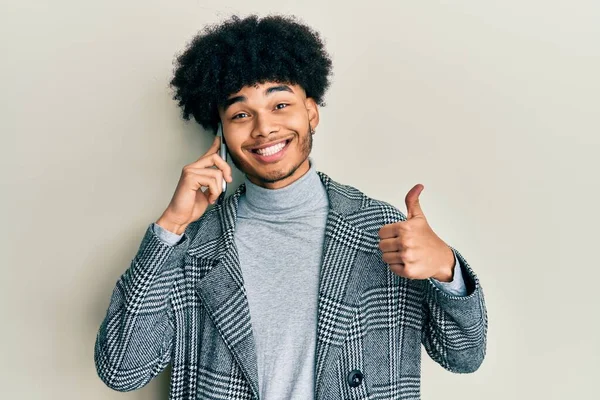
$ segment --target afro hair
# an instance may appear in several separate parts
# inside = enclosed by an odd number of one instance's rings
[[[295,17],[272,15],[259,19],[255,14],[242,19],[235,15],[218,25],[209,25],[193,38],[184,51],[176,57],[174,72],[170,85],[174,92],[173,99],[177,101],[185,120],[190,120],[190,114],[204,129],[216,132],[219,119],[218,106],[223,105],[229,96],[245,87],[272,81],[281,83],[296,84],[304,89],[307,97],[312,98],[320,107],[325,105],[323,97],[330,84],[332,62],[324,47],[324,43],[318,32],[305,25],[298,22]]]

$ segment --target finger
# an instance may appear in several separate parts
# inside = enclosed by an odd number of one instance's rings
[[[419,198],[420,194],[425,187],[421,184],[417,184],[408,192],[405,198],[405,202],[407,209],[407,219],[413,218],[417,216],[424,216],[423,212],[420,205]]]
[[[384,239],[380,240],[379,244],[379,248],[385,253],[386,252],[395,252],[400,250],[401,248],[401,244],[397,238],[391,238],[387,239]]]
[[[389,265],[394,264],[405,264],[405,260],[403,258],[401,253],[399,252],[387,252],[382,254],[382,260]]]
[[[385,239],[397,237],[399,236],[399,223],[395,223],[391,224],[388,224],[383,226],[379,231],[379,235],[380,239]]]
[[[219,149],[221,144],[221,137],[216,135],[210,147],[205,154],[206,155],[212,154],[218,152]]]
[[[209,187],[209,193],[203,192],[209,202],[216,200],[222,191],[222,181],[223,177],[221,171],[217,169],[207,168],[188,168],[189,173],[191,174],[192,178],[197,185],[199,190],[203,187]]]
[[[222,171],[223,175],[227,182],[231,183],[233,181],[232,176],[232,170],[230,166],[226,161],[221,158],[219,154],[214,154],[213,157],[214,165],[219,169]]]
[[[222,186],[221,186],[217,184],[215,179],[211,179],[207,182],[208,184],[208,189],[205,191],[203,193],[210,204],[214,204],[218,197],[222,191]]]
[[[217,153],[213,153],[207,156],[206,155],[201,158],[193,163],[186,166],[186,168],[199,169],[211,169],[211,167],[215,167],[222,172],[227,182],[232,182],[232,170],[228,163],[224,160]]]
[[[214,175],[213,181],[215,186],[216,186],[216,190],[211,190],[209,200],[211,204],[215,203],[220,195],[223,191],[223,187],[222,183],[223,177],[221,171],[213,170],[217,172],[218,173]]]
[[[207,155],[211,155],[212,154],[217,153],[220,147],[220,137],[216,135],[211,145],[207,151],[194,162],[195,163],[204,159]]]
[[[389,265],[389,269],[394,273],[400,276],[407,277],[406,275],[407,275],[405,271],[405,265],[400,263],[394,263],[396,264],[391,264]]]

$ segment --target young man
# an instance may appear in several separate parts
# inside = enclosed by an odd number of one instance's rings
[[[149,226],[134,259],[117,284],[96,341],[95,357],[98,374],[108,386],[122,391],[140,388],[172,362],[170,399],[420,399],[420,343],[434,360],[449,371],[465,373],[477,370],[486,352],[487,316],[482,288],[466,260],[433,232],[418,202],[423,185],[417,185],[406,195],[407,215],[385,202],[372,199],[353,187],[336,182],[315,168],[309,156],[325,91],[329,85],[332,64],[317,33],[290,17],[271,16],[262,19],[252,16],[245,19],[233,18],[197,36],[179,58],[172,85],[186,120],[192,115],[205,128],[215,130],[220,121],[232,161],[245,175],[245,182],[220,204],[215,203],[222,191],[222,179],[232,183],[231,168],[218,154],[220,143],[218,137],[205,155],[184,168],[171,202],[160,218]]]

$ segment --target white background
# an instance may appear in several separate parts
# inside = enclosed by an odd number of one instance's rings
[[[404,196],[417,182],[424,185],[420,203],[435,233],[464,254],[483,284],[489,315],[488,354],[481,368],[473,374],[459,375],[445,371],[423,352],[422,399],[466,400],[547,399],[594,399],[598,396],[594,383],[600,375],[598,272],[599,175],[600,7],[597,1],[488,0],[343,2],[339,1],[162,1],[152,0],[57,1],[3,0],[0,10],[0,49],[1,247],[1,399],[166,399],[169,379],[165,373],[139,391],[121,394],[105,387],[96,374],[93,359],[94,340],[115,283],[129,265],[149,224],[158,218],[170,200],[183,167],[204,153],[214,137],[193,121],[184,123],[168,86],[175,56],[203,26],[239,14],[293,13],[322,34],[334,62],[334,76],[317,131],[312,155],[317,169],[405,211]],[[234,186],[242,182],[238,172]]]

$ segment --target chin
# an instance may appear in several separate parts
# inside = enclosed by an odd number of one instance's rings
[[[266,183],[274,183],[288,178],[294,174],[302,164],[304,162],[299,162],[301,163],[285,166],[273,166],[269,171],[269,168],[265,168],[268,170],[255,170],[253,175],[262,181]]]

